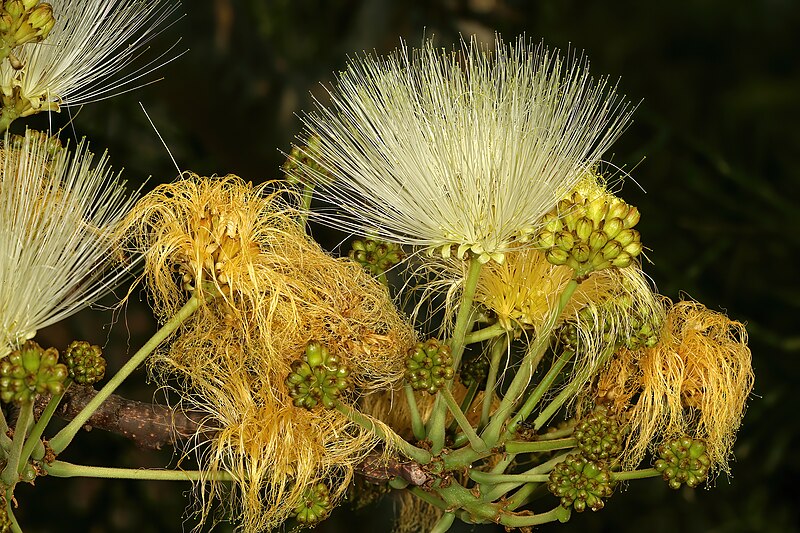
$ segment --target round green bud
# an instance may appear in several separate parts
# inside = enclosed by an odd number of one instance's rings
[[[589,460],[581,454],[569,454],[564,460],[556,465],[551,472],[547,487],[550,492],[560,499],[561,504],[565,509],[573,508],[578,512],[582,512],[587,508],[597,511],[604,507],[603,499],[612,496],[614,485],[610,471],[603,463]]]
[[[69,377],[74,381],[80,384],[88,385],[96,383],[103,379],[106,368],[106,362],[104,358],[100,347],[84,341],[74,341],[66,349],[64,355],[64,363],[68,369]]]
[[[566,251],[560,248],[552,248],[547,250],[545,254],[546,258],[551,264],[556,265],[562,265],[566,264],[570,254]]]
[[[407,356],[405,377],[414,390],[424,390],[433,395],[444,386],[448,380],[452,379],[454,375],[452,354],[449,347],[435,339],[429,339],[423,343],[419,342],[409,351]]]
[[[593,223],[594,227],[599,227],[602,222],[606,217],[606,214],[608,210],[608,203],[602,198],[598,198],[587,204],[587,216]]]
[[[465,386],[469,387],[476,382],[478,385],[478,390],[484,390],[485,387],[490,365],[488,358],[482,355],[477,355],[479,356],[464,360],[459,370],[461,381]]]
[[[582,241],[587,241],[595,230],[596,225],[587,217],[583,217],[577,221],[575,231],[577,238]]]
[[[331,501],[328,487],[323,483],[318,483],[304,490],[302,501],[294,508],[294,518],[300,523],[306,525],[313,525],[319,523],[327,517],[331,510]]]
[[[386,242],[371,238],[363,240],[355,240],[348,255],[349,257],[357,262],[375,276],[381,276],[394,265],[398,264],[404,259],[405,255],[400,245]]]
[[[655,463],[655,469],[662,473],[663,478],[673,490],[680,488],[682,484],[694,488],[707,479],[711,462],[706,450],[705,442],[685,436],[662,443],[658,450],[659,457]]]
[[[351,384],[347,367],[334,355],[329,353],[326,347],[316,342],[311,342],[307,346],[302,359],[294,361],[291,366],[291,370],[285,381],[287,388],[295,406],[310,409],[321,403],[325,408],[330,409],[334,408],[343,391],[347,390]]]
[[[640,219],[640,213],[637,207],[632,206],[629,211],[623,219],[624,224],[625,228],[631,228],[637,224]]]
[[[602,231],[594,231],[589,235],[588,240],[589,246],[593,251],[600,250],[606,245],[609,239],[605,232],[601,230]]]
[[[33,341],[27,341],[19,349],[12,352],[0,362],[0,399],[5,402],[21,403],[31,401],[39,394],[47,393],[52,395],[61,394],[64,390],[64,383],[68,376],[68,371],[65,365],[58,363],[58,353],[56,349],[50,348],[46,350]]]
[[[605,461],[616,458],[622,453],[624,431],[616,418],[604,407],[597,407],[576,425],[573,435],[578,442],[578,447],[583,455],[588,459],[595,461]]]
[[[612,218],[605,221],[602,228],[604,232],[608,237],[610,239],[614,239],[624,228],[624,224],[621,218]]]

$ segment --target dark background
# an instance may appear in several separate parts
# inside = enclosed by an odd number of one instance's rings
[[[183,35],[182,48],[190,51],[158,72],[166,79],[135,92],[85,107],[62,138],[87,135],[96,151],[108,148],[115,168],[125,167],[125,176],[136,186],[152,174],[151,184],[174,179],[177,172],[137,102],[142,101],[181,168],[205,175],[235,173],[254,182],[280,177],[279,166],[300,126],[294,113],[310,107],[309,91],[322,95],[319,84],[344,66],[347,56],[364,50],[388,52],[404,37],[413,47],[424,34],[437,36],[439,44],[455,43],[460,32],[490,39],[496,30],[509,41],[522,33],[555,48],[585,50],[595,76],[620,77],[620,91],[639,104],[634,123],[605,158],[630,171],[647,195],[629,181],[621,195],[643,212],[640,228],[652,264],[645,266],[662,293],[677,299],[682,292],[747,324],[757,381],[735,450],[731,479],[720,477],[712,490],[671,491],[659,480],[643,480],[616,494],[601,512],[575,515],[569,524],[542,526],[541,531],[634,532],[800,532],[794,490],[800,474],[797,392],[800,290],[795,280],[800,221],[797,206],[800,72],[797,58],[800,5],[793,0],[637,2],[486,0],[360,0],[302,1],[218,0],[186,2],[184,17],[153,46],[158,50]],[[183,514],[188,484],[38,479],[36,490],[18,489],[19,517],[27,531],[170,532],[195,524]],[[40,341],[62,348],[74,337],[105,345],[114,368],[156,328],[145,307],[132,304],[122,313],[83,312],[69,323],[44,332]],[[141,452],[124,440],[95,431],[76,440],[63,459],[108,466],[166,466],[172,454]],[[388,505],[376,513],[338,512],[317,531],[389,531]],[[154,391],[131,380],[124,393],[150,401]],[[46,117],[28,123],[46,128]],[[67,112],[52,118],[64,125]]]

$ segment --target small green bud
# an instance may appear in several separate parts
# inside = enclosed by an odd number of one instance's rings
[[[569,253],[559,248],[552,248],[547,250],[545,254],[547,259],[551,264],[556,265],[564,265],[570,257]]]
[[[537,245],[541,248],[549,248],[555,246],[555,235],[552,231],[542,230],[538,235]]]
[[[298,523],[306,525],[313,525],[319,523],[327,517],[331,510],[331,501],[328,487],[323,483],[318,483],[304,490],[302,501],[294,509],[294,517]]]
[[[0,399],[7,403],[20,403],[31,401],[39,394],[48,393],[52,395],[63,393],[64,388],[64,382],[68,376],[68,371],[65,365],[58,363],[58,352],[53,347],[46,350],[33,341],[27,341],[22,347],[12,352],[0,362]]]
[[[563,250],[567,251],[571,250],[575,243],[575,239],[571,232],[565,231],[559,231],[555,236],[555,246]]]
[[[408,351],[408,356],[406,360],[406,368],[405,377],[414,390],[425,390],[430,394],[434,394],[446,384],[447,380],[452,379],[454,375],[452,354],[448,345],[442,344],[436,339],[429,339],[423,343],[419,342],[413,348]]]
[[[598,407],[576,425],[573,435],[578,442],[578,447],[586,458],[595,461],[605,461],[616,458],[622,453],[624,432],[616,418],[604,407]]]
[[[587,241],[595,229],[596,225],[587,217],[583,217],[577,221],[575,231],[577,238],[582,241]]]
[[[656,460],[655,467],[662,475],[672,489],[678,489],[683,484],[694,488],[707,479],[709,469],[711,462],[706,450],[705,443],[701,440],[682,437],[664,443],[658,448],[659,459]]]
[[[372,238],[363,240],[355,240],[349,253],[349,257],[357,262],[375,276],[382,276],[388,270],[395,265],[400,263],[404,259],[405,255],[400,245],[386,242]]]
[[[588,460],[581,454],[570,454],[551,471],[547,487],[549,491],[561,500],[561,505],[568,509],[572,507],[578,512],[583,512],[587,507],[595,511],[602,509],[604,505],[603,498],[609,498],[613,493],[614,484],[609,470],[603,463],[594,461]]]
[[[631,228],[639,222],[640,218],[640,213],[637,207],[632,206],[627,214],[623,220],[625,228]]]
[[[623,248],[616,240],[612,240],[607,243],[600,251],[600,253],[604,259],[612,260],[619,255]]]
[[[590,247],[587,243],[580,242],[572,248],[572,255],[578,263],[584,263],[588,261],[590,257],[592,251]]]
[[[628,253],[622,250],[616,257],[611,260],[612,265],[618,268],[625,268],[631,265],[633,261],[632,256]]]
[[[609,240],[607,235],[602,231],[593,231],[588,238],[589,248],[594,251],[600,250],[606,245]]]
[[[602,222],[606,217],[606,214],[608,210],[608,206],[606,200],[602,198],[597,198],[588,204],[587,209],[587,216],[593,223],[594,227],[599,227]]]
[[[624,220],[631,210],[630,206],[620,199],[614,198],[611,202],[609,206],[608,212],[605,218],[619,218]]]
[[[612,218],[605,221],[603,225],[603,231],[607,235],[609,239],[614,239],[624,227],[623,219],[617,218]]]
[[[295,406],[305,408],[310,410],[320,403],[327,409],[334,408],[342,392],[349,388],[351,384],[347,367],[339,361],[338,357],[329,353],[326,347],[316,342],[311,342],[307,346],[302,359],[294,361],[291,366],[291,371],[285,381],[287,388]]]
[[[93,384],[102,380],[106,369],[106,362],[102,354],[102,350],[99,346],[90,344],[84,341],[74,341],[69,345],[64,354],[64,361],[69,373],[69,377],[79,384]]]

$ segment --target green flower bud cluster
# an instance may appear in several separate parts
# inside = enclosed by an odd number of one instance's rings
[[[582,455],[588,459],[595,461],[606,461],[615,459],[622,453],[623,447],[624,429],[616,418],[603,406],[596,408],[587,416],[578,422],[572,434],[578,443],[577,447],[581,450]]]
[[[709,467],[711,462],[706,450],[706,445],[702,440],[694,439],[684,436],[663,443],[658,450],[659,458],[655,463],[655,469],[662,473],[664,480],[668,482],[669,486],[674,489],[679,489],[684,482],[689,487],[694,488],[707,479]]]
[[[406,368],[405,377],[414,390],[424,390],[433,395],[444,386],[447,380],[452,379],[454,374],[452,353],[449,346],[441,343],[435,339],[429,339],[423,343],[419,342],[408,351],[408,356],[406,360]]]
[[[614,485],[610,470],[601,462],[593,461],[586,458],[581,454],[570,454],[551,471],[548,484],[548,490],[553,494],[561,499],[561,505],[568,509],[572,507],[578,512],[583,512],[587,507],[595,511],[602,509],[604,505],[603,498],[609,498],[613,493]]]
[[[389,269],[403,260],[405,255],[400,245],[385,242],[371,238],[361,240],[355,240],[349,253],[349,257],[357,262],[375,276],[381,276]]]
[[[461,381],[465,386],[470,387],[474,383],[478,383],[478,390],[485,390],[486,380],[488,375],[490,364],[488,358],[481,354],[476,357],[463,361],[459,371]]]
[[[0,0],[0,59],[8,57],[14,48],[30,42],[39,42],[45,39],[55,24],[52,7],[49,3],[41,3],[37,0]],[[12,65],[16,68],[21,68],[23,65]]]
[[[632,328],[631,334],[624,340],[626,347],[632,350],[637,350],[643,348],[650,348],[657,344],[659,337],[660,324],[655,323],[652,318],[646,318],[635,313],[630,314],[630,321]]]
[[[294,517],[298,523],[305,525],[314,525],[325,519],[331,511],[331,501],[328,487],[323,483],[317,483],[304,491],[303,500],[294,508]]]
[[[27,341],[21,348],[12,352],[0,362],[0,399],[5,402],[21,403],[31,401],[39,394],[49,393],[53,395],[62,393],[64,389],[64,382],[69,374],[66,365],[58,363],[58,352],[55,348],[44,349],[33,341]]]
[[[309,155],[309,153],[316,154],[320,152],[319,147],[322,139],[317,135],[313,135],[308,138],[304,147],[297,146],[293,146],[282,168],[286,176],[287,181],[293,185],[322,182],[326,183],[331,181],[330,173]]]
[[[295,406],[310,409],[314,408],[318,403],[322,403],[324,407],[329,409],[334,408],[338,397],[350,386],[349,372],[345,365],[340,362],[338,357],[329,353],[326,347],[316,342],[311,342],[307,346],[302,360],[295,360],[291,366],[292,370],[286,379],[286,383]]]
[[[536,244],[543,249],[549,262],[555,265],[566,265],[572,268],[580,277],[592,272],[612,267],[622,268],[630,265],[642,249],[639,232],[631,228],[638,223],[640,216],[638,209],[611,195],[606,195],[590,201],[578,192],[574,192],[568,199],[560,201],[554,210],[544,216],[544,226],[535,237]]]
[[[610,323],[606,318],[607,311],[601,308],[596,312],[588,306],[581,309],[578,313],[577,321],[571,321],[566,323],[559,331],[559,340],[563,348],[577,353],[580,349],[581,342],[578,324],[581,323],[581,329],[592,331],[599,335],[603,343],[607,345],[612,344],[616,344],[617,340]]]
[[[86,385],[90,385],[98,382],[103,379],[106,368],[106,362],[103,356],[101,348],[96,345],[92,345],[85,341],[74,341],[67,348],[64,354],[64,361],[69,373],[69,377],[79,384]]]

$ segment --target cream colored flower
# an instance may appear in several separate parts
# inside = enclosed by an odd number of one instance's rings
[[[127,195],[118,174],[113,176],[104,154],[93,168],[93,155],[85,142],[79,143],[74,154],[61,147],[59,141],[29,130],[24,137],[7,135],[0,145],[0,357],[9,348],[33,337],[39,329],[62,320],[101,297],[116,284],[126,270],[108,268],[118,259],[119,241],[115,236],[116,224],[131,206],[133,198]]]
[[[626,126],[631,110],[606,79],[593,80],[586,71],[587,62],[573,54],[563,59],[558,53],[520,39],[508,46],[498,38],[493,49],[471,41],[454,52],[436,48],[429,40],[421,49],[410,52],[404,47],[385,58],[366,56],[353,61],[330,91],[331,103],[304,117],[309,134],[317,134],[321,141],[305,151],[313,164],[305,164],[303,175],[317,176],[320,195],[341,210],[311,214],[323,222],[362,235],[369,233],[389,242],[420,246],[449,256],[454,246],[459,256],[471,249],[482,261],[501,260],[517,239],[538,228],[540,218],[574,187],[584,172],[598,163],[601,155]],[[323,177],[315,164],[327,171]]]
[[[119,75],[121,71],[142,54],[142,48],[164,28],[180,4],[155,0],[50,0],[55,24],[43,43],[31,42],[14,49],[14,61],[0,62],[0,89],[5,100],[14,97],[17,115],[24,116],[47,110],[56,111],[65,106],[81,105],[130,90],[132,84],[141,83],[142,78],[166,61],[163,55],[128,74]]]

